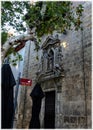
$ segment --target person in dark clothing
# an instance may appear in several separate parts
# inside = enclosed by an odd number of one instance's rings
[[[42,98],[44,97],[44,94],[39,83],[37,83],[33,89],[30,95],[32,98],[33,103],[32,110],[32,117],[30,123],[29,128],[36,129],[40,128],[39,114],[40,113],[41,105]]]
[[[13,100],[13,86],[17,84],[16,83],[12,72],[9,64],[5,64],[2,66],[1,75],[2,73],[1,77],[2,75],[1,80],[1,128],[5,129],[9,129],[12,128],[13,118],[14,107]]]

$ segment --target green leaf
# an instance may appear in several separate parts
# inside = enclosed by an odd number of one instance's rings
[[[1,43],[2,45],[6,42],[8,37],[8,33],[6,32],[2,32],[1,35]]]

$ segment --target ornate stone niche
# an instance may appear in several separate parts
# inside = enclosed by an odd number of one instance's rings
[[[38,70],[37,75],[39,80],[41,81],[45,80],[44,81],[49,79],[61,76],[64,76],[63,72],[64,72],[63,66],[62,63],[62,56],[63,58],[62,53],[62,47],[60,45],[60,41],[57,36],[56,38],[52,36],[48,36],[45,41],[42,45],[41,50],[42,48],[42,54]]]

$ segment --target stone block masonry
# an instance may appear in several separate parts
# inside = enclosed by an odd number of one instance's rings
[[[91,89],[91,62],[92,52],[91,48],[92,44],[92,37],[91,33],[92,28],[91,23],[92,19],[91,18],[92,14],[91,9],[92,11],[92,6],[91,8],[92,3],[87,1],[88,2],[80,2],[84,5],[84,10],[82,18],[83,24],[82,22],[83,30],[84,31],[68,31],[67,29],[67,33],[66,35],[57,33],[61,42],[65,41],[68,45],[64,48],[62,45],[62,53],[63,57],[62,60],[64,71],[64,79],[63,77],[58,80],[58,83],[60,80],[61,86],[61,87],[56,86],[53,79],[51,79],[51,75],[49,80],[45,81],[42,83],[42,87],[43,91],[48,91],[55,90],[55,128],[91,128],[92,123],[91,118],[91,94],[92,96]],[[37,78],[36,79],[36,74],[38,70],[38,66],[41,62],[42,48],[38,53],[33,49],[35,49],[35,45],[32,41],[31,44],[26,44],[26,51],[25,56],[24,69],[23,76],[32,79],[33,83],[31,87],[22,87],[20,95],[20,106],[18,112],[18,118],[16,126],[16,128],[28,128],[30,119],[31,119],[31,115],[32,101],[30,96],[29,96],[36,82]],[[43,100],[42,103],[41,114],[40,118],[41,122],[41,127],[44,128],[44,106],[45,100]],[[37,55],[39,56],[39,60],[35,60]],[[56,50],[54,54],[57,54]],[[57,59],[55,59],[55,62],[57,62]],[[57,79],[55,82],[57,83]],[[74,4],[76,4],[75,1]],[[44,42],[43,40],[42,43]],[[25,101],[24,99],[25,96]]]

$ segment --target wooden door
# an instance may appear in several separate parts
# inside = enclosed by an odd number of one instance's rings
[[[44,125],[45,128],[55,128],[55,91],[50,91],[52,92],[46,92],[45,95],[45,112]]]

